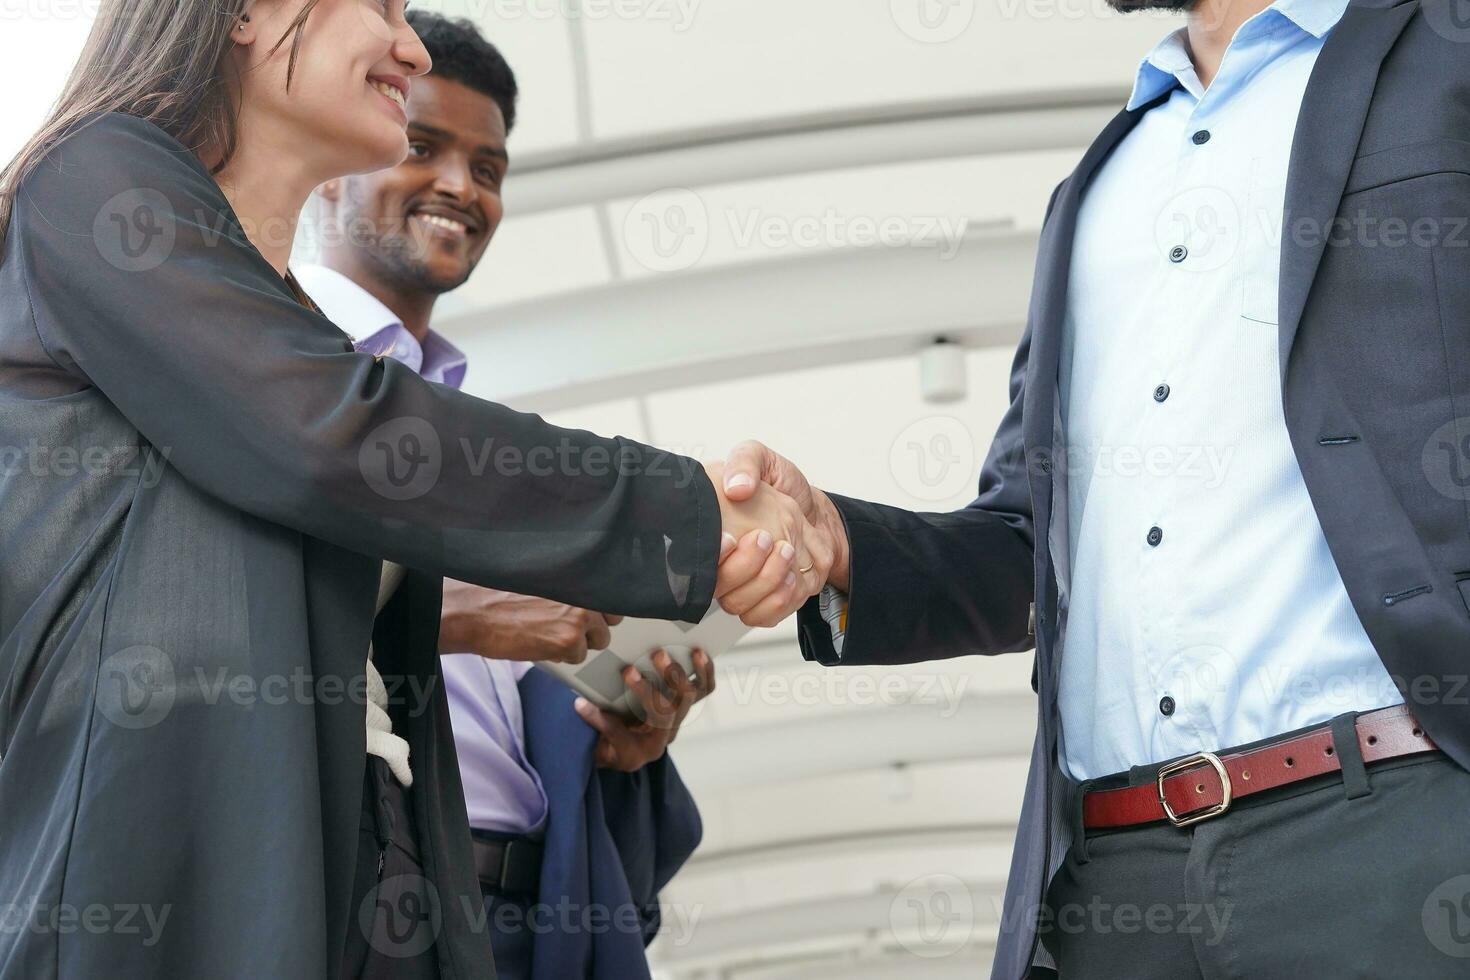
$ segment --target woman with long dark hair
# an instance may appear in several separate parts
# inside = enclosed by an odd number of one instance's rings
[[[824,581],[829,548],[789,500],[764,487],[750,504],[730,504],[700,464],[629,441],[567,430],[422,380],[396,361],[362,353],[314,307],[286,268],[298,213],[321,181],[393,165],[407,153],[402,96],[430,64],[396,0],[113,0],[104,4],[81,59],[48,121],[0,176],[0,849],[0,978],[492,977],[435,652],[440,583],[445,576],[615,613],[698,621],[715,595],[755,625],[777,622]]]

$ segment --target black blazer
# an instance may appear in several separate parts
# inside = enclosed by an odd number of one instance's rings
[[[350,902],[365,756],[364,669],[370,638],[413,756],[413,796],[443,919],[439,945],[444,977],[483,979],[494,975],[468,843],[466,819],[436,653],[441,575],[624,614],[699,621],[711,601],[720,533],[719,503],[699,464],[631,442],[563,429],[424,380],[396,361],[356,352],[345,333],[303,305],[250,242],[216,183],[186,148],[151,123],[111,113],[73,132],[22,185],[0,268],[0,445],[8,448],[0,488],[0,896],[66,924],[93,905],[115,910],[111,928],[0,930],[0,977],[337,977],[348,929],[360,927]],[[374,624],[380,559],[415,569]],[[140,909],[166,919],[150,937]]]
[[[1306,93],[1292,150],[1282,242],[1279,330],[1285,419],[1308,490],[1356,611],[1405,700],[1438,744],[1461,765],[1470,768],[1470,268],[1470,30],[1458,16],[1456,0],[1354,0],[1322,52]],[[1055,756],[1059,665],[1058,557],[1066,547],[1050,521],[1055,506],[1064,506],[1063,474],[1056,472],[1058,367],[1073,240],[1081,197],[1093,173],[1150,107],[1119,113],[1054,195],[1041,236],[1032,303],[1011,379],[1012,401],[983,468],[976,502],[953,514],[921,514],[835,497],[852,537],[852,594],[842,664],[908,663],[946,657],[1037,649],[1038,731],[994,968],[997,980],[1022,980],[1035,950],[1035,909],[1071,838]],[[840,662],[814,600],[802,610],[799,632],[805,656],[828,664]],[[1199,582],[1199,588],[1229,588],[1229,583]]]

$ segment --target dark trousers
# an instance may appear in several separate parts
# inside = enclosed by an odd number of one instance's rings
[[[527,894],[508,894],[500,889],[487,887],[482,880],[482,894],[498,980],[530,980],[532,965],[533,942],[536,928],[548,928],[547,923],[533,920],[534,909],[539,896]],[[497,843],[527,839],[517,835],[501,833],[476,828],[471,831],[477,839]]]
[[[1060,980],[1345,980],[1351,978],[1446,980],[1470,978],[1470,774],[1440,753],[1385,761],[1365,768],[1355,748],[1341,754],[1345,771],[1269,791],[1237,802],[1227,814],[1185,829],[1166,824],[1086,833],[1070,850],[1048,888],[1041,939],[1057,963]],[[1159,766],[1138,768],[1121,779],[1132,786],[1152,782]]]
[[[342,979],[350,980],[437,980],[439,975],[435,946],[442,920],[437,892],[424,874],[407,790],[399,783],[383,760],[369,755],[364,781],[363,804],[353,901],[354,917],[349,930]]]
[[[498,980],[530,980],[532,963],[533,931],[529,922],[531,898],[509,897],[487,890],[483,894]]]

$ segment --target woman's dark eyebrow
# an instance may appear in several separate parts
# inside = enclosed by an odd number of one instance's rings
[[[458,138],[455,133],[438,127],[423,123],[410,121],[409,130],[415,130],[423,134],[442,141],[453,141]],[[481,144],[474,152],[491,156],[508,162],[508,152],[502,147],[497,147],[487,144]]]

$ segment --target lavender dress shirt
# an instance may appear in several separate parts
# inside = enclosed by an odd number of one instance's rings
[[[527,761],[522,710],[518,682],[530,668],[528,663],[487,659],[474,654],[452,654],[440,658],[471,827],[508,834],[539,836],[544,829],[549,804],[539,776]],[[466,371],[466,356],[445,338],[431,330],[422,346],[393,312],[350,278],[324,266],[305,266],[293,272],[303,288],[337,326],[351,336],[360,350],[396,358],[430,381],[461,387]]]

